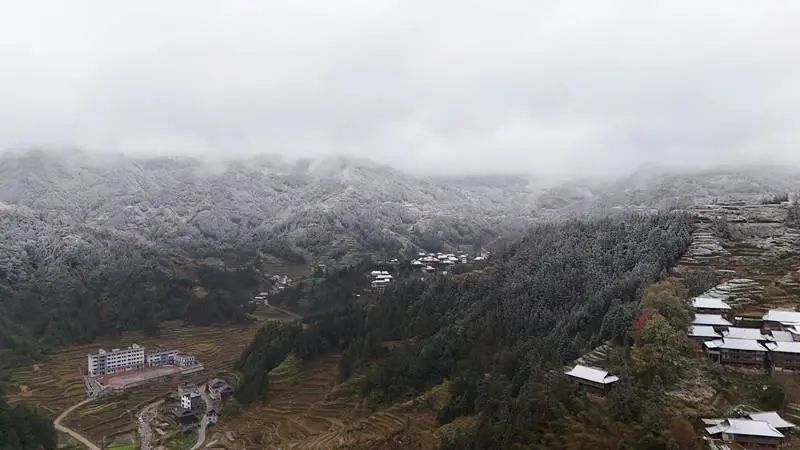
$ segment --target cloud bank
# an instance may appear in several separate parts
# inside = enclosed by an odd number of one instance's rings
[[[761,162],[800,163],[800,32],[800,3],[727,0],[643,2],[639,1],[399,1],[381,0],[301,1],[135,1],[33,1],[7,4],[0,18],[0,149],[36,147],[83,147],[91,150],[150,154],[231,155],[274,153],[290,156],[351,155],[368,158],[407,170],[427,173],[524,172],[596,174],[625,172],[646,163],[699,166]]]

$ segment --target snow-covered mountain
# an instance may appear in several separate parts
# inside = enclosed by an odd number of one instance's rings
[[[558,180],[519,176],[498,176],[449,178],[417,177],[365,160],[330,158],[289,162],[268,156],[213,163],[191,158],[136,158],[119,155],[96,156],[80,152],[31,151],[0,156],[0,281],[13,282],[81,247],[113,246],[115,241],[181,256],[197,257],[216,256],[230,251],[268,254],[284,260],[312,259],[341,261],[357,254],[390,255],[405,251],[484,245],[500,236],[515,237],[536,220],[624,208],[670,208],[704,202],[730,194],[758,195],[791,190],[795,177],[761,170],[745,173],[726,171],[680,174],[647,169],[615,182]]]

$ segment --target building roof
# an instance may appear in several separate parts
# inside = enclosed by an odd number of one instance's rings
[[[694,325],[689,327],[688,332],[689,337],[710,337],[721,338],[720,333],[716,332],[712,326],[700,325]]]
[[[775,341],[780,342],[793,342],[794,340],[793,335],[791,332],[787,331],[778,331],[776,330],[771,332],[772,335]]]
[[[607,371],[582,365],[577,365],[565,374],[577,378],[602,384],[612,384],[620,379],[616,376],[610,375]]]
[[[703,344],[709,349],[743,350],[744,351],[758,351],[765,352],[768,350],[761,344],[757,340],[740,339],[719,339],[721,340],[708,341]]]
[[[722,315],[715,314],[695,314],[695,317],[693,321],[693,325],[700,325],[723,326],[730,326],[733,324],[721,316]]]
[[[778,342],[769,343],[768,346],[769,350],[773,352],[785,353],[800,354],[800,342],[790,342],[780,341]]]
[[[711,297],[695,297],[692,302],[693,308],[719,309],[726,310],[730,310],[731,308],[729,305],[720,299]]]
[[[769,311],[761,318],[765,321],[778,322],[791,325],[794,324],[800,324],[800,312],[791,310],[774,309]]]
[[[722,433],[737,435],[743,435],[776,438],[784,438],[783,434],[767,422],[747,419],[737,419],[729,418],[718,424],[711,427],[707,427],[706,431],[711,435]]]
[[[756,328],[750,328],[730,327],[727,331],[723,331],[723,336],[728,339],[737,339],[760,340],[770,340],[774,339],[769,335],[762,334],[761,330]]]
[[[762,421],[768,423],[777,429],[786,428],[794,428],[796,425],[783,419],[777,412],[771,411],[767,412],[755,413],[749,414],[749,418],[755,421]]]

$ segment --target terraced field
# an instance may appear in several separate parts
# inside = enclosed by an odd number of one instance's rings
[[[424,445],[418,445],[413,448],[435,448],[438,441],[435,418],[431,410],[412,404],[405,404],[373,413],[366,408],[357,392],[357,379],[341,384],[336,383],[339,354],[328,354],[306,364],[293,360],[289,360],[271,372],[268,398],[265,402],[249,407],[246,411],[233,417],[224,415],[216,431],[219,435],[228,434],[236,437],[231,448],[298,448],[307,449],[362,448],[374,446],[397,435],[412,431],[417,435],[424,435]]]
[[[719,208],[700,212],[692,248],[681,258],[676,269],[678,273],[711,269],[727,283],[714,290],[711,294],[723,298],[737,306],[737,314],[760,317],[768,308],[800,308],[800,231],[785,226],[786,210],[783,205],[751,205],[747,206]],[[726,217],[728,222],[729,237],[715,237],[712,231],[714,225],[702,219],[712,215]]]
[[[118,339],[106,339],[93,344],[68,347],[57,351],[46,361],[37,365],[13,369],[10,374],[10,380],[17,388],[16,392],[10,392],[9,399],[10,403],[23,403],[38,406],[54,417],[67,408],[85,398],[82,379],[87,353],[99,347],[120,347],[135,342],[147,347],[164,347],[175,348],[196,355],[205,367],[204,371],[184,376],[178,375],[161,379],[125,392],[92,402],[77,410],[67,417],[65,424],[88,437],[99,445],[122,433],[128,433],[133,430],[136,412],[147,403],[172,392],[181,381],[199,381],[215,374],[223,374],[231,370],[235,361],[253,337],[261,323],[255,322],[247,325],[204,327],[189,327],[174,323],[165,324],[159,337],[145,337],[137,333],[127,333]]]

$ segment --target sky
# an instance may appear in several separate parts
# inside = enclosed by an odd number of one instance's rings
[[[443,174],[519,172],[562,174],[624,173],[646,164],[695,167],[759,163],[800,164],[800,2],[787,0],[551,1],[324,0],[58,1],[30,0],[5,4],[0,20],[0,149],[71,148],[134,154],[235,156],[267,153],[295,157],[342,155],[362,157],[414,172]]]

